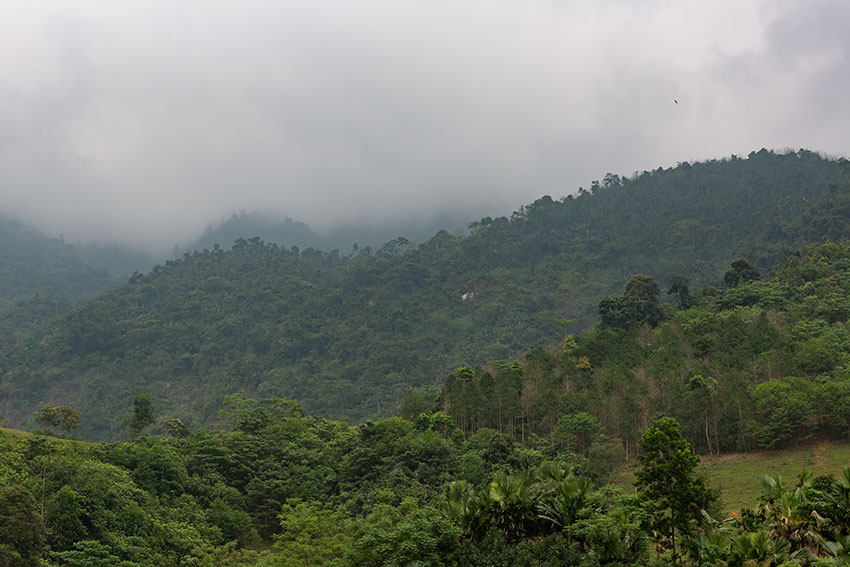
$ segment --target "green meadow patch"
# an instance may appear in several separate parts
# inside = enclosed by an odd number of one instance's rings
[[[815,476],[832,474],[837,477],[844,468],[850,466],[850,442],[823,441],[783,450],[740,453],[729,453],[718,456],[702,456],[698,472],[705,475],[710,486],[719,491],[719,507],[724,517],[739,513],[742,508],[756,508],[761,491],[761,481],[764,476],[773,473],[780,474],[787,489],[795,485],[801,472],[807,470],[813,472]],[[611,480],[629,493],[634,491],[634,476],[631,463]]]
[[[816,475],[833,474],[837,476],[844,467],[850,466],[850,442],[818,442],[808,445],[784,450],[726,454],[718,456],[702,456],[700,471],[706,475],[710,485],[719,490],[720,507],[724,514],[738,513],[742,508],[752,508],[756,506],[761,490],[761,478],[770,473],[780,474],[788,488],[796,483],[799,474],[805,470],[811,471]]]

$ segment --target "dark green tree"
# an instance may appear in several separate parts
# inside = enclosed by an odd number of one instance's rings
[[[731,265],[731,269],[724,274],[724,280],[728,288],[732,288],[747,282],[760,279],[760,274],[758,268],[743,258],[737,258]]]
[[[630,319],[623,302],[618,296],[609,296],[602,299],[598,304],[598,313],[604,326],[612,328],[619,328],[627,326]]]
[[[654,327],[658,325],[664,317],[664,311],[659,301],[660,288],[654,279],[645,275],[634,275],[627,282],[621,298],[630,314],[634,322],[645,322]]]
[[[35,567],[40,564],[39,559],[42,554],[45,542],[45,532],[42,518],[36,508],[36,504],[32,494],[19,484],[0,487],[0,567]]]
[[[182,438],[188,436],[189,432],[188,428],[185,425],[179,418],[169,418],[162,421],[161,425],[170,436],[177,438]]]
[[[664,310],[659,301],[660,288],[653,278],[643,275],[634,275],[627,282],[623,293],[620,297],[612,296],[604,298],[598,303],[598,309],[603,325],[613,328],[624,328],[634,324],[647,323],[655,328],[665,317]]]
[[[675,295],[678,306],[683,309],[691,307],[693,303],[689,291],[689,280],[685,277],[681,275],[673,275],[671,278],[667,293],[669,295]]]
[[[421,414],[428,413],[431,408],[429,403],[421,393],[413,388],[409,388],[400,401],[399,415],[404,418],[413,421]]]
[[[46,518],[49,530],[49,542],[52,551],[64,551],[70,549],[73,544],[86,538],[87,531],[83,523],[83,499],[66,484],[53,496],[48,504],[46,512]]]
[[[54,424],[60,429],[67,434],[70,434],[78,428],[80,424],[80,416],[74,409],[69,406],[57,406],[53,408],[55,413]]]
[[[656,420],[639,441],[641,452],[637,457],[638,469],[635,474],[635,486],[649,509],[648,524],[649,530],[658,534],[657,543],[671,549],[674,564],[678,564],[677,536],[686,538],[692,535],[695,527],[702,521],[702,510],[706,509],[715,498],[713,491],[708,488],[703,477],[696,474],[699,457],[692,453],[689,443],[681,437],[677,420],[667,417],[663,417]]]
[[[655,280],[649,276],[637,274],[631,277],[626,283],[624,291],[622,295],[622,299],[636,298],[647,301],[657,301],[660,292],[659,287]]]
[[[49,433],[52,422],[54,416],[54,412],[52,407],[48,405],[44,405],[32,414],[32,418],[36,421],[40,423],[44,426],[44,430]]]
[[[138,440],[140,438],[143,430],[156,422],[151,409],[151,401],[149,396],[145,393],[140,393],[136,395],[133,404],[133,411],[125,417],[123,422],[132,432]]]
[[[586,412],[578,412],[561,416],[552,432],[552,437],[559,442],[570,447],[577,453],[584,453],[588,448],[594,439],[601,431],[601,427],[597,418]]]

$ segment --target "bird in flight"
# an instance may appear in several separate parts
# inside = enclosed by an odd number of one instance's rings
[[[675,98],[674,101],[674,103],[678,104],[678,102]]]

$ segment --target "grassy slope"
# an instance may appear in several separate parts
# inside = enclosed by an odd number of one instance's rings
[[[769,473],[779,473],[788,487],[793,486],[799,473],[804,470],[811,470],[816,476],[831,473],[838,475],[844,467],[850,466],[850,443],[824,442],[817,442],[813,444],[780,451],[770,451],[728,454],[717,457],[703,457],[701,468],[712,486],[720,489],[720,505],[724,513],[731,513],[744,508],[755,508],[761,490],[760,483],[763,476]]]
[[[9,439],[14,440],[25,439],[31,437],[36,434],[27,431],[4,427],[0,427],[0,436],[4,436]],[[49,435],[48,439],[53,442],[66,443],[77,442],[86,445],[90,445],[93,443],[86,441],[81,441],[73,439],[70,439]]]
[[[724,517],[733,514],[737,514],[743,508],[756,508],[761,490],[761,480],[766,474],[777,473],[781,475],[787,489],[794,486],[800,473],[805,470],[812,471],[817,476],[831,473],[838,477],[843,468],[850,466],[850,442],[827,441],[804,445],[789,449],[773,451],[759,451],[744,453],[729,453],[718,456],[701,456],[700,472],[706,476],[710,486],[719,490],[719,506]],[[634,461],[627,468],[613,478],[613,482],[628,491],[633,491],[634,476],[632,469]]]
[[[15,429],[3,427],[0,427],[0,433],[5,434],[9,438],[14,439],[18,439],[27,437],[31,435],[31,433]]]

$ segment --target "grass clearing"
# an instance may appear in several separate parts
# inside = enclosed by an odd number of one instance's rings
[[[35,433],[10,428],[0,427],[0,437],[16,441],[21,439],[25,439],[37,435]],[[91,445],[91,442],[81,441],[51,435],[47,437],[51,442],[64,443],[66,444],[71,443],[79,443],[85,445]]]
[[[745,453],[733,453],[716,456],[701,456],[699,472],[705,475],[710,486],[719,490],[719,507],[724,516],[738,512],[743,508],[755,508],[761,493],[761,478],[768,474],[777,473],[781,475],[787,488],[793,486],[802,470],[811,470],[816,476],[831,473],[837,477],[845,467],[850,466],[850,442],[825,441],[778,451],[761,451]],[[614,476],[613,482],[629,492],[633,491],[634,476],[631,462],[627,468]]]
[[[0,433],[4,434],[7,438],[15,440],[28,437],[31,433],[23,431],[4,427],[0,427]]]
[[[838,476],[844,467],[850,466],[850,442],[817,442],[804,446],[778,451],[763,451],[747,453],[737,453],[718,456],[703,456],[700,469],[711,485],[720,491],[720,507],[724,514],[734,513],[744,508],[752,508],[756,506],[761,490],[761,478],[770,473],[779,473],[788,487],[793,486],[802,470],[811,470],[816,476],[831,473]]]

